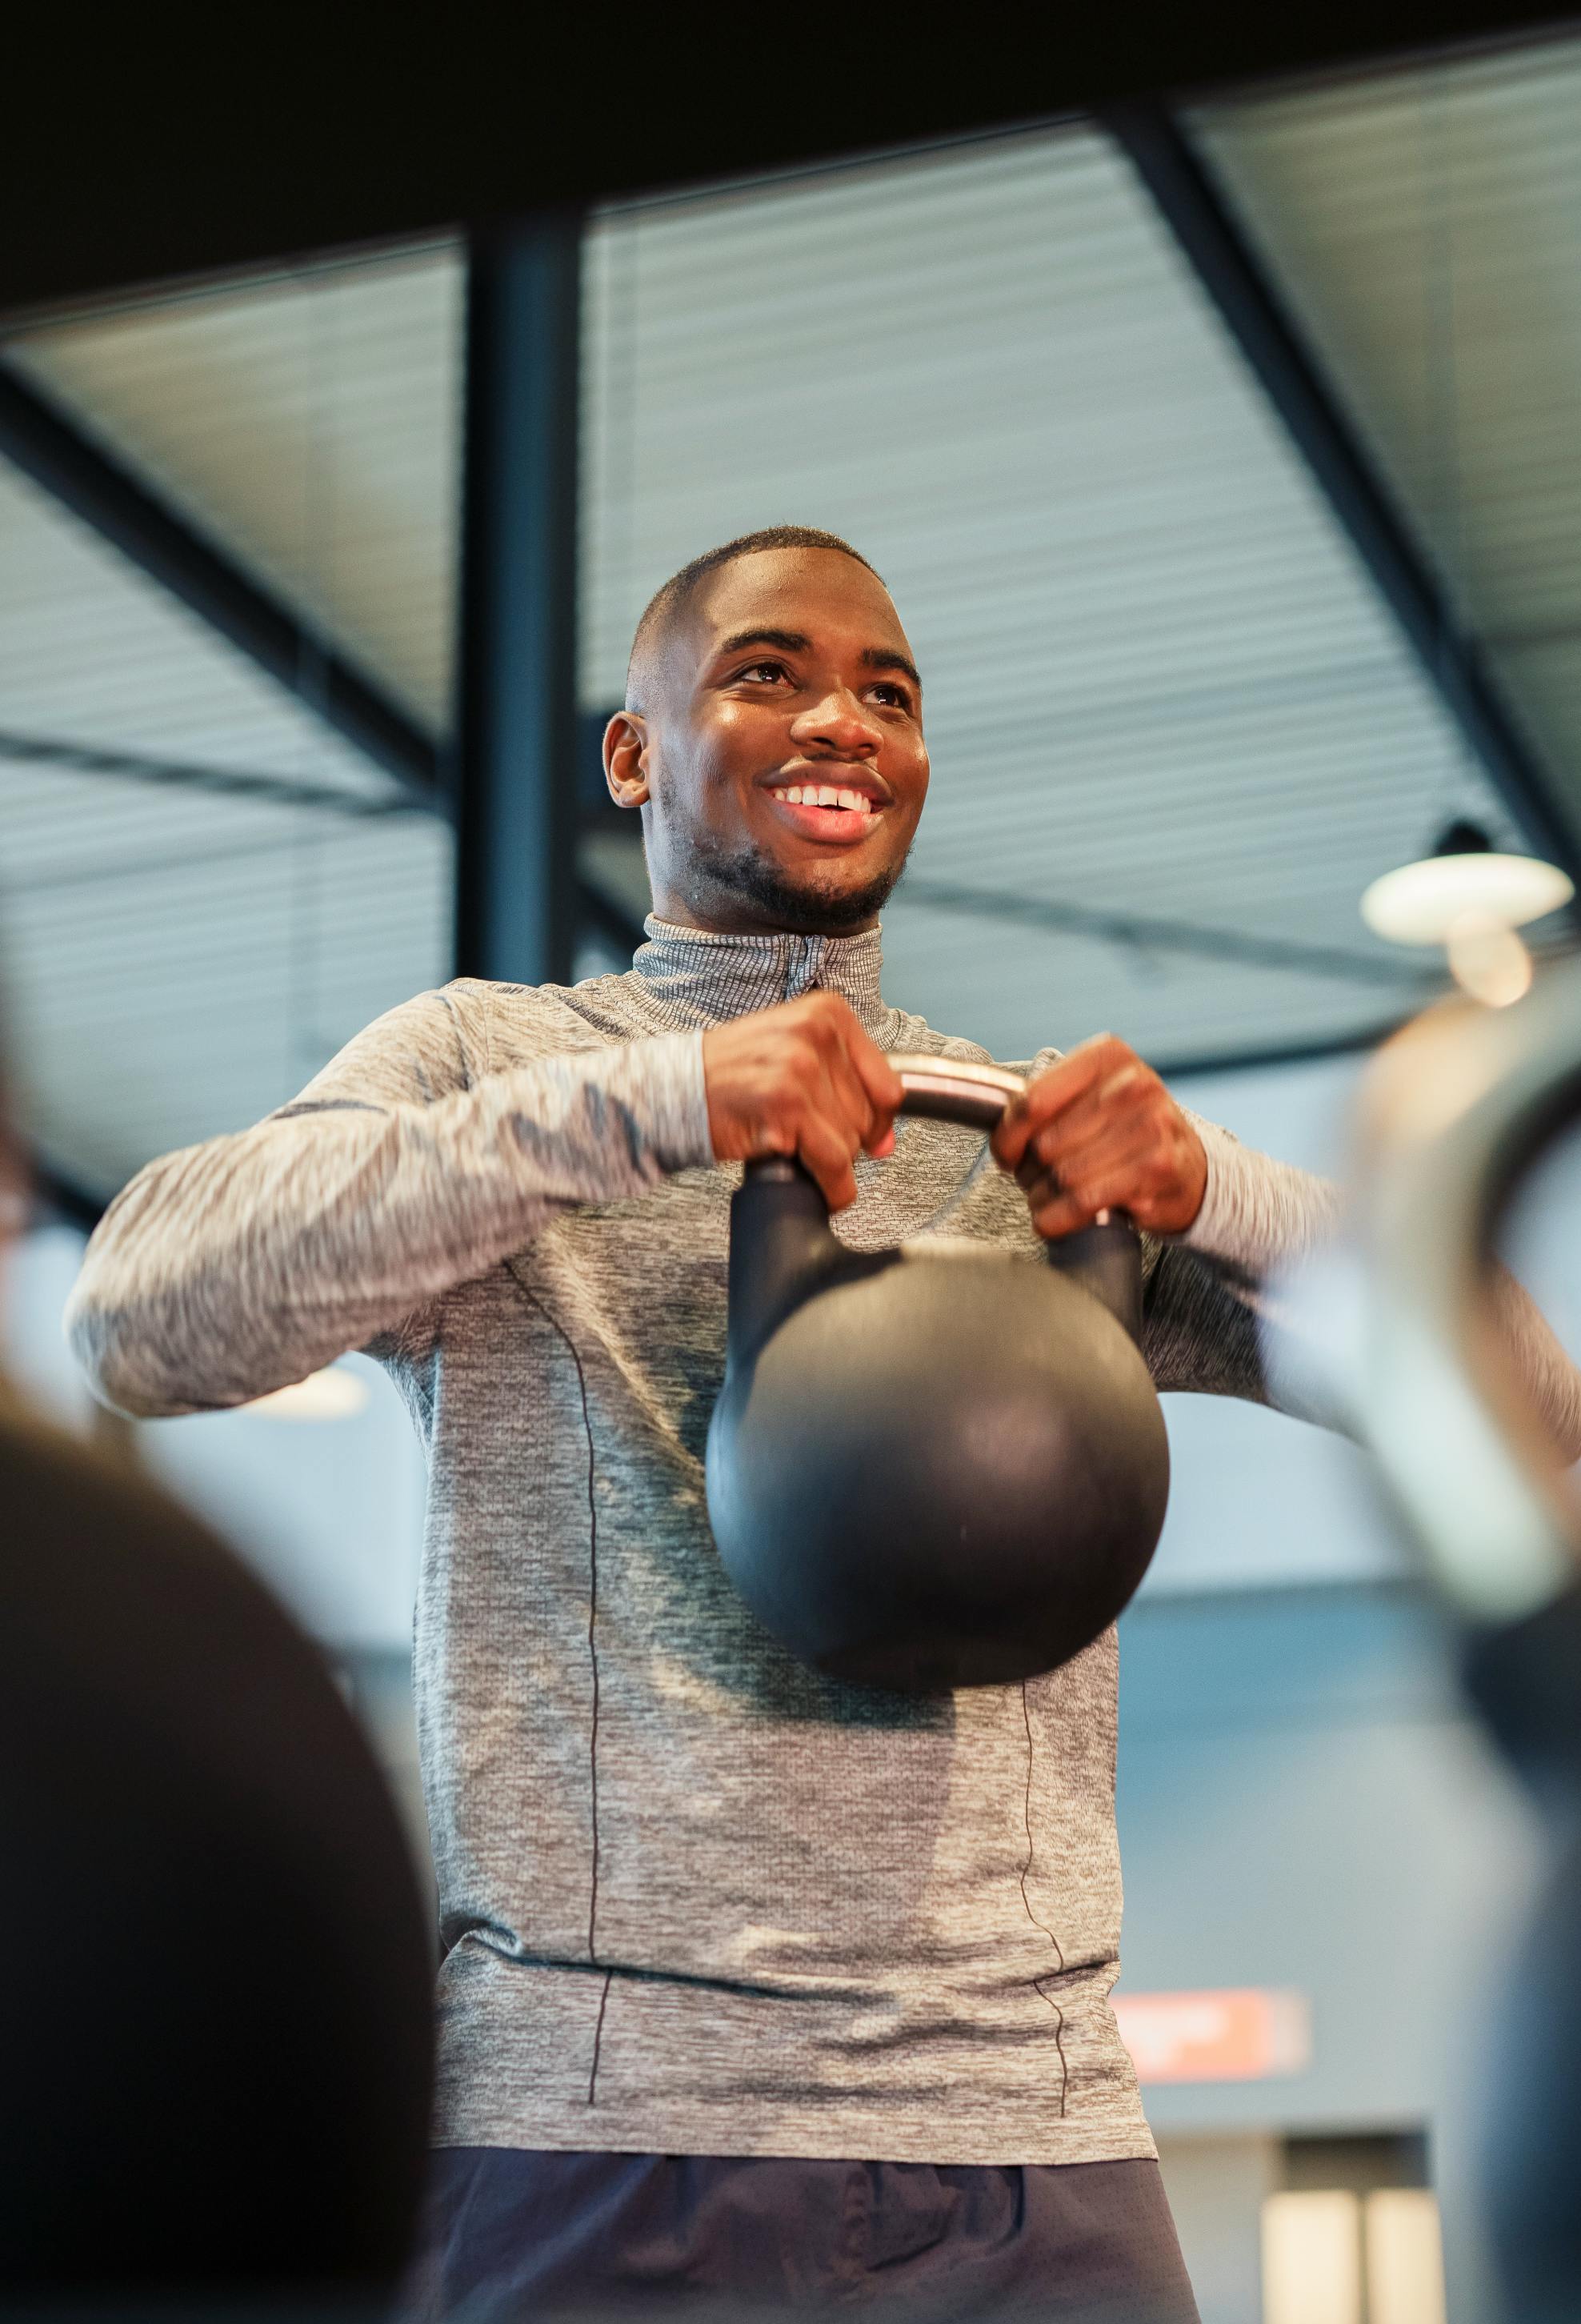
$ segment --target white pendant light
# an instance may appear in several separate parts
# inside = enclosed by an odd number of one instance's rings
[[[1558,867],[1530,857],[1492,851],[1476,825],[1458,821],[1449,825],[1433,855],[1401,867],[1373,881],[1361,899],[1362,918],[1376,934],[1396,943],[1420,946],[1446,945],[1459,932],[1517,929],[1562,907],[1575,896],[1574,881]]]

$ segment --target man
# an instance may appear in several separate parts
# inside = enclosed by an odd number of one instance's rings
[[[1046,1679],[922,1702],[841,1685],[791,1662],[735,1597],[711,1545],[703,1486],[703,1436],[723,1366],[729,1163],[766,1152],[798,1153],[859,1246],[891,1244],[949,1213],[949,1232],[1025,1250],[1121,1204],[1148,1231],[1146,1354],[1158,1386],[1264,1397],[1252,1315],[1233,1284],[1325,1231],[1330,1192],[1183,1113],[1146,1065],[1114,1038],[1040,1060],[979,1170],[979,1141],[961,1128],[895,1118],[894,1051],[982,1056],[881,1001],[877,915],[905,862],[929,780],[918,675],[890,597],[858,552],[827,534],[781,527],[701,557],[658,593],[637,632],[627,705],[604,738],[611,792],[642,818],[657,912],[632,970],[564,991],[460,982],[381,1019],[267,1122],[152,1166],[120,1196],[94,1240],[71,1316],[76,1342],[106,1394],[134,1412],[166,1413],[242,1402],[364,1345],[391,1369],[430,1452],[430,1508],[417,1625],[418,1701],[444,1931],[435,2231],[441,2298],[497,2293],[510,2311],[714,2293],[778,2301],[899,2295],[920,2311],[1194,2316],[1133,2075],[1109,2010],[1120,1915],[1113,1805],[1117,1652],[1112,1634]],[[1567,1368],[1553,1393],[1581,1447]]]

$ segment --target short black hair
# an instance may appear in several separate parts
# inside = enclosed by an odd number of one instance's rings
[[[654,651],[673,618],[686,605],[701,581],[710,573],[756,552],[786,549],[830,550],[848,557],[883,580],[869,559],[846,540],[830,531],[808,526],[786,524],[760,528],[696,555],[661,585],[649,600],[637,625],[628,665],[627,698],[629,708],[640,708],[633,697],[639,663],[652,664]]]

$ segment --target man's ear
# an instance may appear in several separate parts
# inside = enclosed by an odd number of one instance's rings
[[[647,721],[640,714],[622,711],[612,715],[606,725],[602,742],[602,756],[607,785],[614,803],[621,808],[633,809],[647,804],[649,794],[645,763],[648,747]]]

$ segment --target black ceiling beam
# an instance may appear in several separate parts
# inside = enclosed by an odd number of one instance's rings
[[[97,777],[106,776],[156,787],[196,789],[217,796],[285,807],[320,809],[352,819],[377,819],[418,813],[448,814],[449,796],[434,786],[402,786],[383,793],[365,794],[258,771],[161,757],[74,741],[0,729],[0,761],[52,766]]]
[[[354,822],[418,814],[449,815],[453,804],[448,791],[400,788],[381,796],[367,796],[265,773],[160,758],[58,738],[18,733],[0,728],[0,761],[44,764],[156,787],[195,789],[218,797],[321,812]],[[577,874],[576,912],[611,945],[631,952],[646,939],[640,922],[585,874]],[[89,876],[119,876],[111,870]],[[170,858],[161,858],[161,868],[170,868]]]
[[[457,835],[455,955],[458,974],[534,984],[571,982],[576,934],[579,720],[576,654],[582,216],[570,210],[474,235],[468,257],[464,456],[454,783]]]
[[[898,893],[901,903],[1032,928],[1043,933],[1088,937],[1140,953],[1166,952],[1249,967],[1310,976],[1401,994],[1402,1000],[1443,987],[1442,974],[1411,968],[1382,951],[1376,958],[1358,950],[1304,943],[1177,918],[1077,904],[1062,899],[985,890],[922,877],[908,876]]]
[[[1133,0],[1127,7],[1071,9],[1028,29],[962,19],[934,38],[887,41],[880,76],[838,69],[821,74],[816,103],[795,102],[774,79],[776,28],[753,26],[724,41],[676,40],[672,13],[586,5],[547,42],[537,12],[450,11],[431,23],[415,16],[371,42],[358,12],[315,11],[309,41],[282,32],[278,12],[240,3],[210,38],[179,45],[135,12],[109,20],[86,43],[76,11],[24,10],[6,46],[12,101],[0,146],[0,215],[27,226],[0,236],[0,310],[99,294],[107,289],[290,258],[306,252],[453,229],[456,224],[755,174],[1068,114],[1144,91],[1198,90],[1544,26],[1573,18],[1575,0],[1282,0],[1280,6],[1247,7],[1243,0]],[[847,23],[814,12],[802,39],[835,53]],[[644,131],[610,110],[615,68]]]
[[[25,1192],[30,1197],[31,1224],[39,1225],[58,1221],[91,1235],[107,1206],[108,1197],[102,1197],[69,1175],[38,1157],[24,1157]]]
[[[1581,801],[1568,798],[1542,762],[1457,618],[1447,592],[1303,332],[1274,286],[1212,173],[1167,107],[1149,101],[1108,108],[1099,117],[1123,149],[1236,342],[1474,756],[1534,844],[1581,879]]]
[[[577,899],[579,915],[584,925],[617,953],[628,957],[648,940],[641,924],[597,884],[584,875],[578,881]]]
[[[0,454],[198,615],[387,774],[418,791],[436,792],[439,785],[439,757],[434,740],[400,706],[213,540],[176,512],[13,366],[0,361]]]
[[[1251,1072],[1293,1066],[1372,1052],[1411,1020],[1416,1012],[1414,1003],[1410,1008],[1358,1028],[1326,1036],[1219,1052],[1161,1054],[1153,1068],[1166,1081],[1172,1084],[1188,1076]]]

